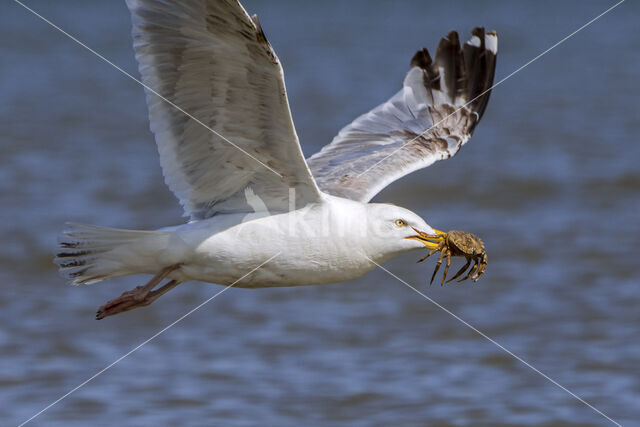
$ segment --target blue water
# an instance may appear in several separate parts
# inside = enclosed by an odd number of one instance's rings
[[[470,230],[484,238],[490,258],[486,276],[476,284],[427,286],[434,262],[415,265],[419,253],[400,256],[385,267],[623,425],[636,425],[640,417],[640,273],[637,250],[640,237],[640,106],[640,50],[639,3],[628,1],[497,87],[471,142],[455,157],[394,183],[376,198],[411,208],[437,228]],[[380,269],[352,282],[319,287],[254,290],[230,289],[35,419],[34,425],[446,425],[606,425],[609,421]],[[146,230],[182,222],[180,207],[164,185],[148,121],[142,88],[13,2],[0,3],[0,217],[0,418],[3,426],[21,423],[221,289],[210,284],[190,283],[181,286],[151,306],[101,321],[92,320],[97,306],[142,282],[144,277],[122,278],[91,287],[68,287],[51,262],[57,233],[65,220]],[[424,45],[433,51],[440,37],[454,27],[466,35],[477,24],[499,31],[497,82],[613,4],[609,2],[244,2],[246,9],[259,14],[264,29],[284,65],[292,110],[305,153],[310,156],[352,119],[390,97],[399,87],[413,52]],[[129,72],[138,75],[131,46],[129,16],[123,1],[31,1],[27,4]]]

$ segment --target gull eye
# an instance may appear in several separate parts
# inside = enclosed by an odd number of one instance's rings
[[[402,219],[396,219],[394,222],[394,224],[398,227],[404,227],[408,224]]]

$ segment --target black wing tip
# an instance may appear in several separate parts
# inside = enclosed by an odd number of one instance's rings
[[[411,60],[410,65],[425,69],[432,65],[433,61],[427,48],[422,48],[415,53]],[[497,37],[497,33],[495,30],[485,31],[485,27],[475,27],[471,32],[471,34],[479,39],[481,49],[485,49],[485,36]],[[446,37],[443,37],[440,41],[438,48],[448,46],[460,45],[459,36],[457,30],[450,30]],[[463,44],[476,47],[470,40]],[[257,21],[257,17],[255,14],[253,18],[259,29],[259,24]],[[490,53],[496,54],[498,52],[494,51]]]
[[[486,107],[494,77],[497,51],[497,34],[495,30],[485,31],[484,27],[474,27],[471,33],[472,37],[461,46],[457,30],[452,30],[440,40],[433,61],[426,47],[420,50],[412,57],[411,66],[425,70],[425,86],[428,91],[435,90],[443,90],[452,103],[460,97],[468,104],[469,109],[477,114],[479,120]],[[444,80],[440,74],[440,70],[444,70]]]
[[[441,38],[438,47],[436,51],[435,60],[437,62],[439,56],[445,55],[445,51],[446,52],[460,46],[458,33],[454,30],[451,30],[446,37]]]
[[[450,43],[454,45],[458,44],[459,46],[459,39],[458,32],[454,30],[450,30],[446,37]]]
[[[427,48],[422,49],[417,51],[413,57],[410,63],[411,67],[418,67],[422,69],[426,69],[430,68],[432,63],[432,59]]]

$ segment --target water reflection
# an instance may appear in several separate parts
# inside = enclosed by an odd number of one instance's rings
[[[426,287],[432,264],[415,266],[415,253],[385,266],[623,424],[640,417],[638,279],[636,255],[640,205],[637,86],[639,35],[634,17],[639,5],[628,2],[497,88],[473,141],[456,157],[392,185],[377,198],[412,208],[440,229],[461,228],[483,236],[491,260],[485,279],[477,284]],[[130,424],[251,424],[264,419],[270,424],[343,423],[370,425],[479,424],[602,424],[604,419],[379,270],[357,281],[314,288],[259,290],[230,290],[41,416],[45,425],[106,424],[115,418]],[[66,287],[51,262],[56,233],[65,220],[139,228],[154,228],[182,222],[180,207],[164,185],[148,126],[143,89],[9,1],[0,5],[2,154],[0,161],[1,248],[0,335],[0,416],[10,424],[18,424],[217,291],[217,287],[193,282],[148,308],[101,322],[92,321],[96,307],[145,278],[126,278],[90,287]],[[611,5],[605,2],[479,3],[457,2],[349,3],[246,2],[247,9],[259,14],[264,28],[284,64],[293,112],[306,155],[317,151],[343,125],[397,91],[414,50],[424,45],[431,47],[452,27],[465,32],[480,24],[500,31],[498,80]],[[130,72],[137,73],[131,47],[128,11],[121,2],[30,2],[31,6]]]

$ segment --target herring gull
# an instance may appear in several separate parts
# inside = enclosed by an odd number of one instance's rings
[[[281,65],[256,16],[250,17],[237,0],[126,0],[132,16],[135,55],[146,91],[151,129],[155,136],[165,180],[184,208],[188,223],[152,231],[127,230],[69,223],[60,236],[56,261],[63,276],[75,284],[87,284],[125,275],[152,274],[151,280],[100,307],[97,319],[149,304],[179,284],[191,280],[249,288],[322,284],[349,280],[363,275],[392,257],[414,249],[442,250],[447,234],[430,227],[420,216],[399,206],[368,202],[388,184],[413,171],[454,155],[468,140],[487,106],[494,74],[497,50],[497,33],[475,27],[471,39],[461,46],[455,30],[441,40],[433,60],[426,48],[413,56],[401,89],[387,101],[345,126],[329,144],[305,161],[290,112]],[[475,279],[481,269],[475,264]]]

